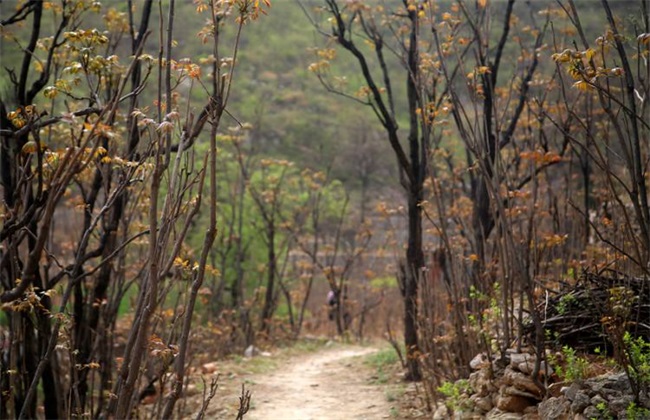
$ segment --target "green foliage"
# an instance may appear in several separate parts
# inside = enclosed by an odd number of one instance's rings
[[[613,417],[610,411],[606,402],[599,402],[596,406],[596,408],[600,413],[599,419],[605,420],[609,420],[613,419]]]
[[[327,342],[325,338],[318,339],[300,340],[296,342],[291,342],[290,347],[286,348],[287,353],[293,355],[293,354],[310,353],[322,349]]]
[[[499,335],[498,328],[495,328],[501,321],[503,314],[498,296],[501,296],[501,284],[498,282],[494,282],[491,291],[487,293],[479,290],[474,286],[470,286],[469,295],[471,299],[475,300],[479,303],[479,307],[483,308],[479,316],[475,314],[468,314],[469,325],[479,334],[482,335],[486,343],[490,343],[491,351],[497,352],[499,349]]]
[[[562,353],[564,361],[562,365],[553,355],[549,356],[549,360],[558,374],[562,379],[571,382],[586,379],[589,362],[584,358],[577,355],[575,349],[565,345],[562,349]]]
[[[468,408],[469,401],[464,398],[464,396],[468,395],[471,391],[468,380],[463,379],[453,382],[445,381],[437,390],[446,397],[445,405],[454,411],[461,411]]]
[[[635,402],[631,402],[626,409],[626,419],[631,420],[639,420],[646,419],[650,418],[650,410],[643,407],[639,407]]]
[[[574,295],[569,293],[562,296],[556,306],[556,311],[557,309],[558,314],[563,315],[567,312],[572,305],[576,302]]]
[[[390,348],[385,348],[367,357],[366,362],[371,365],[379,369],[388,367],[393,365],[399,362],[398,357],[394,349]]]
[[[398,285],[396,276],[385,276],[381,277],[378,277],[371,280],[370,283],[371,287],[376,289],[389,288],[397,288]]]
[[[626,332],[623,339],[629,360],[629,373],[632,379],[639,385],[641,389],[646,389],[650,384],[650,343],[645,341],[642,337],[633,338],[629,332]]]
[[[390,369],[400,362],[397,354],[393,348],[386,348],[368,356],[364,361],[364,363],[371,366],[376,370],[377,376],[375,383],[384,384],[388,382]]]

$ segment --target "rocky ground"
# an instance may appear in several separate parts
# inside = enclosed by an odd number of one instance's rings
[[[452,418],[457,419],[542,420],[566,419],[581,420],[601,419],[605,420],[622,419],[641,420],[650,419],[650,411],[643,408],[650,402],[647,395],[642,395],[639,404],[635,403],[630,383],[626,374],[612,368],[608,371],[597,364],[590,364],[585,358],[582,367],[564,367],[566,374],[566,369],[583,369],[582,374],[588,375],[603,370],[607,371],[590,377],[582,377],[569,381],[562,381],[553,368],[541,363],[538,375],[539,383],[548,389],[548,396],[543,393],[533,379],[536,358],[533,354],[511,351],[507,353],[505,361],[489,361],[485,355],[479,355],[472,362],[473,371],[468,380],[456,382],[453,386],[459,391],[458,396],[449,398],[438,405],[433,418],[439,420]],[[563,354],[549,355],[549,358],[561,358]]]

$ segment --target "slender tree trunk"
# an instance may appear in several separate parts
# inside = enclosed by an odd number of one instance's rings
[[[275,242],[275,227],[273,221],[271,220],[267,229],[268,251],[268,262],[267,285],[265,296],[265,300],[262,312],[262,322],[261,331],[267,334],[270,334],[270,325],[273,313],[274,301],[274,291],[275,281],[276,265]]]
[[[407,358],[407,366],[408,370],[407,379],[417,381],[421,380],[421,372],[419,367],[418,332],[418,284],[421,271],[424,266],[424,257],[422,249],[422,214],[420,206],[422,201],[423,185],[427,168],[428,154],[428,138],[420,138],[420,121],[417,113],[418,103],[419,65],[418,40],[418,19],[415,11],[409,11],[409,18],[411,22],[411,28],[408,47],[408,57],[407,94],[409,113],[409,133],[408,137],[411,177],[406,189],[408,197],[408,238],[406,254],[406,260],[407,264],[404,281],[404,334]]]
[[[404,340],[406,348],[408,373],[407,374],[407,380],[419,381],[421,377],[418,361],[418,309],[417,302],[419,275],[424,264],[424,256],[422,250],[422,217],[419,205],[421,200],[420,193],[411,192],[408,199],[408,241],[406,255],[406,269],[404,273],[403,299],[404,303]]]
[[[46,419],[56,419],[65,417],[61,410],[63,404],[60,393],[61,385],[54,371],[56,355],[53,355],[47,363],[42,376],[42,381],[44,393],[43,398],[43,402]],[[39,330],[42,332],[39,335],[39,347],[44,352],[47,348],[51,337],[52,325],[49,314],[39,313],[38,316]],[[50,298],[46,296],[40,301],[48,311],[51,309]]]

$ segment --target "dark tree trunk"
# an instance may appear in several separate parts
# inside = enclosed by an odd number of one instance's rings
[[[482,263],[485,259],[485,241],[489,236],[494,226],[494,220],[491,208],[489,193],[487,183],[490,180],[480,176],[476,181],[477,183],[474,194],[474,202],[472,220],[474,232],[476,251],[478,258],[478,263],[474,273],[479,276],[483,268]],[[475,286],[480,288],[480,290],[485,291],[479,281]]]
[[[403,285],[404,317],[404,339],[406,348],[408,373],[406,379],[416,381],[421,380],[421,374],[418,362],[418,309],[417,302],[419,275],[424,264],[424,256],[422,250],[422,218],[419,204],[421,200],[420,193],[412,191],[409,196],[408,205],[409,216],[408,219],[408,241],[406,255],[406,269],[404,273]]]
[[[420,123],[417,112],[418,104],[419,55],[418,50],[418,20],[415,11],[409,11],[409,18],[411,22],[411,29],[408,46],[408,57],[407,94],[409,113],[409,133],[408,138],[410,161],[410,171],[409,182],[406,188],[408,199],[408,238],[406,254],[406,268],[403,288],[404,314],[404,334],[407,358],[407,380],[421,381],[421,373],[419,365],[418,334],[418,284],[421,271],[424,266],[424,257],[422,249],[422,215],[420,205],[422,201],[423,185],[427,168],[428,154],[428,138],[420,137],[419,127]]]
[[[98,359],[104,360],[108,358],[103,354],[95,355],[92,348],[97,348],[104,354],[110,351],[105,347],[99,346],[95,347],[96,341],[108,342],[109,326],[100,327],[101,312],[103,308],[102,302],[107,296],[107,291],[111,281],[113,265],[109,263],[102,266],[95,281],[84,297],[81,284],[75,285],[75,306],[80,305],[76,320],[77,337],[78,363],[86,364]],[[128,191],[122,191],[116,199],[105,225],[102,255],[102,261],[110,258],[119,245],[117,238],[120,222],[129,200]],[[134,95],[131,99],[127,122],[130,132],[126,153],[130,160],[135,160],[135,154],[140,138],[136,120],[131,113],[138,105],[138,95]],[[87,204],[89,210],[84,225],[89,227],[92,210],[95,206],[100,189],[111,183],[111,176],[105,176],[98,168],[95,173],[92,187]],[[137,36],[132,41],[132,54],[137,53],[148,29],[153,0],[147,0],[143,6],[143,10]],[[76,388],[80,399],[78,409],[82,412],[86,411],[86,400],[88,389],[87,378],[89,370],[84,369],[78,373],[78,382]],[[131,75],[131,90],[135,91],[141,82],[141,63],[137,61],[136,66]],[[102,145],[106,150],[110,149],[108,139],[104,139]],[[112,370],[112,363],[102,365],[102,369]],[[103,407],[98,407],[98,414]]]
[[[264,304],[262,312],[262,322],[261,331],[270,334],[270,325],[274,309],[274,291],[275,281],[276,265],[275,242],[275,227],[273,221],[271,220],[267,229],[268,251],[268,263],[267,284]]]
[[[55,355],[48,362],[43,373],[42,378],[43,388],[44,392],[43,397],[44,410],[46,419],[57,419],[65,417],[62,412],[63,402],[61,399],[60,390],[61,386],[58,380],[58,377],[55,372]],[[39,348],[43,351],[47,349],[51,336],[52,327],[50,315],[39,311],[38,317],[39,329],[41,333],[39,335]],[[48,311],[51,309],[50,297],[44,296],[41,302]]]

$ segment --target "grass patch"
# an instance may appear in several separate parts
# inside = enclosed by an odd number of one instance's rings
[[[373,368],[376,372],[376,377],[373,382],[377,384],[384,384],[388,382],[391,373],[399,363],[399,358],[394,349],[388,347],[366,357],[364,363]]]
[[[233,371],[239,375],[246,374],[260,374],[269,372],[278,368],[281,362],[282,361],[273,356],[269,357],[263,356],[257,356],[252,358],[248,358],[238,355],[234,355],[231,359],[233,363]]]
[[[404,388],[400,386],[401,387],[389,389],[385,391],[385,397],[387,402],[396,402],[401,400],[404,394]]]
[[[398,286],[397,280],[395,276],[386,276],[382,277],[378,277],[370,281],[370,286],[376,289],[389,288],[397,288]]]
[[[312,339],[302,339],[292,343],[286,348],[282,349],[284,354],[285,351],[288,356],[305,353],[311,353],[319,350],[323,348],[329,340],[326,338],[316,338]]]

